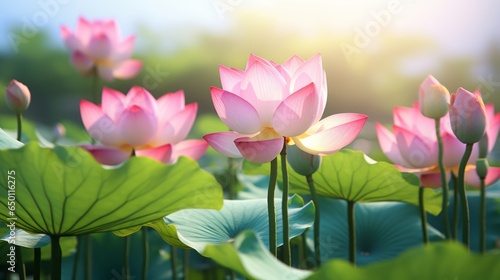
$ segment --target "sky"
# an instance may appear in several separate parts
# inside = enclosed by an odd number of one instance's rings
[[[338,1],[316,0],[197,0],[181,1],[159,0],[88,0],[84,1],[70,0],[19,0],[15,1],[3,1],[0,13],[0,52],[12,52],[15,48],[12,38],[29,38],[30,34],[42,30],[47,31],[54,45],[62,47],[62,42],[59,37],[59,27],[64,24],[73,29],[80,15],[90,19],[102,19],[113,18],[117,20],[124,35],[136,33],[142,26],[164,35],[160,40],[165,45],[174,48],[186,43],[182,40],[190,40],[190,33],[183,37],[176,37],[174,42],[168,35],[170,31],[181,29],[186,30],[190,27],[215,32],[223,32],[230,29],[240,15],[249,13],[262,14],[275,19],[275,24],[284,30],[302,33],[306,36],[325,30],[356,36],[360,32],[375,36],[379,33],[389,30],[393,32],[419,34],[436,40],[443,51],[452,55],[475,54],[485,51],[492,41],[500,42],[500,2],[493,0],[470,1],[466,0],[342,0]],[[22,26],[21,35],[10,32],[14,26]],[[138,51],[145,51],[145,46],[138,45]]]

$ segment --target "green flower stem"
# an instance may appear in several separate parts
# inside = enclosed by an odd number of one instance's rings
[[[20,264],[19,278],[22,280],[25,280],[26,278],[26,269],[25,264],[23,259],[22,248],[21,246],[15,246],[16,256],[17,259]]]
[[[34,248],[34,280],[40,280],[41,278],[41,248]]]
[[[86,235],[85,236],[85,269],[84,273],[85,275],[85,279],[91,279],[92,277],[92,238],[90,234]]]
[[[442,194],[442,209],[443,223],[444,231],[446,239],[450,239],[450,229],[448,209],[449,190],[446,178],[446,172],[443,161],[443,143],[440,131],[440,119],[435,119],[435,125],[436,135],[438,143],[438,163],[440,171],[441,178]]]
[[[236,280],[237,278],[236,272],[234,270],[230,270],[229,277],[230,275],[230,280]]]
[[[22,115],[21,113],[17,113],[16,115],[17,121],[17,140],[20,141],[21,141],[22,135]]]
[[[51,279],[54,280],[60,280],[61,278],[61,268],[62,254],[59,241],[60,241],[60,236],[54,236],[51,236]]]
[[[454,200],[453,217],[452,236],[453,241],[458,239],[458,210],[459,198],[457,182],[458,180],[455,174],[453,173],[452,172],[452,177],[454,192]]]
[[[300,239],[300,243],[298,245],[298,268],[306,268],[305,262],[307,259],[307,246],[306,242],[307,236],[307,228],[301,235]]]
[[[356,265],[356,235],[355,220],[355,216],[354,212],[355,202],[353,201],[347,201],[348,207],[347,216],[348,214],[347,221],[348,219],[349,237],[349,261],[354,265]]]
[[[143,268],[142,273],[142,279],[148,279],[147,277],[148,273],[149,255],[149,251],[148,232],[148,228],[146,227],[142,227],[141,231],[142,233],[143,253],[143,260],[142,264]]]
[[[171,245],[170,248],[171,266],[172,278],[170,279],[174,280],[177,280],[177,251],[175,247],[176,246]]]
[[[424,192],[424,188],[420,186],[419,191],[419,206],[421,219],[422,233],[423,239],[423,243],[426,244],[429,242],[427,227],[427,218],[425,208]]]
[[[462,209],[462,241],[469,250],[469,239],[470,223],[469,210],[467,198],[466,194],[464,178],[465,174],[465,168],[468,161],[472,152],[473,144],[466,144],[466,148],[459,167],[458,174],[458,189],[460,197]]]
[[[281,158],[282,176],[283,181],[282,192],[282,212],[283,234],[283,255],[282,260],[285,264],[290,265],[291,263],[291,253],[289,233],[288,203],[289,187],[287,167],[287,153],[286,149],[287,141],[284,137],[284,143],[283,148],[280,154]]]
[[[237,182],[234,166],[234,159],[229,157],[228,156],[227,177],[227,183],[228,197],[231,201],[232,200],[236,198],[236,188],[235,190],[236,184],[236,180]]]
[[[125,277],[127,277],[127,279],[131,276],[130,263],[129,265],[130,257],[130,245],[131,239],[130,235],[124,237],[124,253],[123,258],[124,256],[123,262]]]
[[[315,208],[314,233],[314,252],[316,263],[318,267],[321,265],[320,252],[320,212],[319,203],[317,197],[316,190],[312,176],[313,175],[307,175],[306,177],[309,188],[311,195]]]
[[[480,221],[479,219],[480,224],[479,231],[480,229],[479,240],[479,250],[481,254],[484,254],[486,249],[486,244],[485,240],[486,232],[486,191],[485,182],[484,178],[481,178],[480,195]]]
[[[269,232],[269,241],[270,251],[272,255],[277,256],[277,243],[276,238],[277,240],[276,225],[276,217],[274,200],[276,183],[277,179],[277,157],[271,161],[270,174],[270,179],[268,189],[267,204],[268,202],[268,210]]]
[[[80,235],[78,235],[77,238],[77,249],[74,257],[73,264],[72,280],[77,280],[78,278],[78,269],[80,252],[84,251],[83,250],[83,248],[84,236]]]
[[[189,279],[189,257],[190,253],[189,249],[184,249],[183,252],[183,271],[184,279]]]

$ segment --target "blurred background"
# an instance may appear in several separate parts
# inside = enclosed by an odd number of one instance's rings
[[[396,106],[411,106],[418,98],[418,86],[428,74],[432,74],[453,93],[460,86],[472,91],[480,88],[486,103],[493,103],[500,109],[500,3],[494,0],[464,1],[360,0],[338,1],[314,0],[202,0],[180,1],[151,0],[131,1],[22,0],[18,1],[3,1],[0,13],[0,85],[3,89],[11,79],[17,79],[29,87],[32,94],[32,103],[25,116],[33,121],[50,126],[62,120],[70,120],[80,125],[79,102],[82,98],[91,99],[91,79],[81,77],[69,63],[69,51],[64,47],[60,34],[60,26],[65,25],[74,30],[80,15],[90,20],[115,18],[121,28],[122,38],[132,34],[136,36],[133,58],[144,60],[144,67],[135,79],[100,83],[125,93],[133,85],[143,86],[156,96],[181,89],[185,91],[187,102],[199,102],[199,115],[215,114],[210,97],[209,86],[220,86],[218,64],[244,69],[250,52],[280,64],[295,53],[305,59],[321,52],[328,81],[328,104],[324,116],[341,112],[363,113],[369,115],[369,121],[354,147],[369,152],[376,146],[370,140],[376,139],[374,123],[379,122],[386,124],[392,122],[392,109]],[[0,103],[0,116],[8,113],[2,97]]]

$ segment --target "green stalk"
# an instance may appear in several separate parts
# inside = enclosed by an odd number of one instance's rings
[[[73,265],[72,280],[77,280],[78,270],[79,256],[81,251],[83,251],[83,246],[84,238],[82,235],[78,235],[77,238],[77,250],[74,257]]]
[[[171,279],[173,280],[177,280],[177,252],[175,246],[171,245],[170,248],[171,265],[172,277]]]
[[[16,246],[17,257],[20,264],[21,270],[20,274],[19,272],[20,278],[21,280],[25,280],[26,278],[26,269],[21,250],[21,246]],[[21,142],[22,132],[22,115],[20,112],[16,114],[17,124],[17,140]]]
[[[233,166],[234,164],[234,159],[228,157],[227,178],[227,182],[228,196],[230,200],[232,200],[236,198],[236,192],[235,188],[236,182],[236,176],[235,171]]]
[[[41,278],[41,248],[34,248],[34,280],[40,280]]]
[[[131,273],[129,261],[130,259],[130,245],[131,239],[130,235],[124,237],[124,256],[123,261],[125,277],[128,279],[130,277]]]
[[[442,200],[442,209],[443,223],[444,231],[446,239],[450,239],[450,229],[448,209],[449,190],[446,178],[446,172],[443,161],[443,150],[444,152],[442,138],[440,132],[440,119],[435,119],[435,125],[436,135],[438,143],[438,163],[440,171],[441,178],[442,194],[443,195]]]
[[[21,113],[17,113],[16,115],[17,123],[17,140],[20,141],[21,141],[22,135],[22,115]]]
[[[277,240],[276,225],[276,214],[274,200],[276,183],[277,179],[277,157],[271,161],[270,174],[270,179],[268,189],[267,204],[268,202],[268,210],[269,232],[269,241],[270,251],[272,255],[277,256],[277,243],[276,238]]]
[[[190,253],[189,249],[184,249],[183,252],[183,269],[184,279],[189,279],[189,253]]]
[[[20,264],[20,268],[19,276],[20,280],[26,280],[26,269],[23,257],[22,250],[21,252],[22,248],[21,246],[15,246],[16,256]]]
[[[320,252],[320,210],[315,187],[314,182],[312,175],[307,175],[306,177],[309,188],[311,195],[315,208],[314,233],[314,251],[316,263],[318,267],[321,265]]]
[[[423,243],[426,244],[429,242],[427,227],[427,218],[425,208],[424,192],[424,188],[420,186],[419,191],[419,205],[421,220],[422,233],[423,239]]]
[[[458,239],[458,212],[459,196],[457,182],[458,181],[457,176],[453,173],[452,172],[452,177],[454,192],[454,199],[453,218],[452,237],[453,241]]]
[[[288,206],[289,184],[288,180],[287,163],[287,153],[286,149],[287,141],[284,137],[284,143],[283,148],[280,154],[281,158],[282,176],[283,181],[282,192],[282,213],[283,235],[283,253],[282,260],[285,264],[290,265],[291,263],[291,254],[289,229]]]
[[[298,268],[301,269],[301,268],[305,268],[305,265],[304,265],[307,258],[307,250],[306,238],[307,228],[301,235],[300,242],[298,245]]]
[[[479,250],[481,254],[484,254],[486,250],[486,243],[485,239],[486,233],[486,191],[485,182],[484,178],[481,178],[480,199],[480,224],[479,231],[480,229],[479,244]]]
[[[354,210],[355,202],[353,201],[347,201],[348,207],[347,216],[348,214],[347,221],[348,219],[349,237],[349,261],[354,265],[356,265],[356,238],[355,217]]]
[[[462,206],[462,241],[469,250],[469,239],[470,223],[469,210],[466,192],[464,179],[465,173],[465,168],[472,152],[473,144],[466,144],[466,148],[459,167],[458,174],[458,189]]]
[[[61,268],[62,254],[59,241],[60,241],[60,237],[58,236],[53,235],[52,237],[51,235],[51,279],[54,280],[60,280],[61,278]]]
[[[148,233],[148,228],[143,226],[141,230],[142,234],[143,250],[143,260],[142,264],[143,268],[142,273],[142,279],[147,279],[148,272],[149,256],[149,250]]]
[[[85,269],[84,273],[85,275],[85,279],[92,279],[92,238],[90,234],[86,234],[84,238],[85,238]]]

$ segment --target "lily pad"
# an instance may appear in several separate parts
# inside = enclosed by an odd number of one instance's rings
[[[11,133],[15,137],[17,134],[17,117],[14,115],[0,115],[0,125],[7,133]],[[35,124],[29,120],[23,117],[22,124],[22,142],[26,142],[30,140],[36,139]]]
[[[0,182],[15,181],[15,194],[11,195],[15,201],[15,211],[11,214],[6,211],[0,212],[0,219],[5,221],[12,216],[16,216],[16,227],[34,233],[65,236],[111,231],[140,226],[146,223],[157,220],[178,210],[189,208],[205,208],[218,209],[222,207],[223,200],[220,186],[212,175],[200,169],[196,162],[187,158],[180,158],[175,165],[165,165],[145,157],[134,157],[118,167],[105,169],[85,150],[75,147],[55,147],[54,149],[42,148],[35,142],[30,142],[22,148],[11,150],[0,150],[0,170],[5,170],[0,176]],[[8,195],[0,197],[0,204],[7,209],[9,199]],[[0,186],[4,193],[8,193],[7,183]],[[15,170],[15,174],[9,178],[6,170]]]
[[[23,230],[17,229],[15,231],[16,238],[15,243],[21,247],[23,258],[26,263],[33,262],[34,258],[34,247],[41,248],[41,260],[50,260],[51,254],[51,250],[50,246],[45,246],[50,244],[50,237],[42,234],[31,234]],[[8,253],[12,244],[9,243],[10,229],[2,222],[0,222],[0,233],[4,235],[0,242],[0,253],[6,252],[4,255]],[[66,256],[73,252],[77,243],[76,238],[72,236],[62,237],[60,241],[62,256]]]
[[[301,270],[287,266],[276,259],[253,231],[244,231],[237,236],[231,243],[226,243],[215,245],[207,245],[202,254],[211,258],[218,263],[233,270],[250,279],[286,279],[288,280],[303,279],[312,274],[312,271]]]
[[[261,175],[245,175],[242,173],[238,173],[237,176],[238,180],[241,184],[243,186],[242,190],[238,192],[238,199],[250,199],[267,198],[268,189],[269,181],[269,176]],[[275,192],[275,198],[281,198],[282,194],[281,190],[276,187]]]
[[[13,138],[3,130],[0,127],[0,149],[15,149],[19,148],[23,146],[23,143],[18,141],[17,140]]]
[[[165,217],[165,224],[172,225],[177,229],[177,235],[180,241],[202,254],[205,247],[210,244],[217,244],[231,242],[240,233],[247,230],[253,230],[258,238],[269,247],[269,233],[267,203],[267,199],[252,199],[248,200],[225,200],[223,208],[219,211],[202,209],[194,209],[182,210]],[[292,238],[299,235],[312,225],[314,221],[314,205],[310,202],[304,205],[304,202],[300,196],[294,195],[288,202],[289,210],[290,232],[290,237]],[[275,199],[276,214],[277,222],[277,241],[278,245],[283,245],[282,230],[281,199]]]
[[[500,266],[497,265],[500,261],[500,255],[498,251],[493,254],[481,255],[471,254],[460,244],[452,242],[440,242],[430,244],[426,246],[419,246],[406,252],[399,257],[390,261],[380,262],[357,268],[342,260],[335,260],[326,263],[307,280],[340,279],[374,279],[389,280],[412,279],[476,279],[495,280],[500,278]]]
[[[43,234],[32,234],[20,229],[16,229],[18,230],[10,231],[0,239],[6,242],[14,242],[15,245],[27,248],[40,248],[50,244],[51,240],[50,241],[50,236]]]
[[[486,198],[486,238],[485,240],[486,250],[497,249],[500,238],[500,192],[487,189]],[[478,191],[469,191],[467,194],[470,213],[470,247],[472,251],[479,252],[479,240],[480,234],[479,227],[480,199]],[[438,217],[428,216],[428,221],[437,229],[443,232],[444,231],[442,219],[442,215],[441,213]],[[459,208],[458,215],[459,213],[458,224],[458,240],[462,240],[462,227],[461,208]],[[450,195],[449,200],[450,202],[449,207],[450,221],[452,221],[454,204],[453,195]]]
[[[418,207],[406,203],[396,202],[376,202],[372,203],[355,203],[356,240],[356,260],[358,265],[363,265],[396,257],[408,249],[422,244],[422,237],[421,222]],[[345,200],[319,198],[321,226],[320,230],[321,258],[323,262],[335,258],[340,258],[348,260],[349,252],[348,246],[349,242],[347,218],[347,204]],[[444,236],[439,231],[428,225],[429,240],[434,241],[443,240]],[[312,232],[308,233],[312,238]],[[308,239],[309,243],[313,241]]]
[[[361,152],[347,149],[343,149],[331,155],[323,157],[321,165],[317,172],[312,175],[315,183],[317,194],[325,197],[343,199],[348,201],[361,202],[394,201],[404,202],[418,205],[419,179],[414,174],[401,172],[391,164],[384,162],[376,162],[369,158]],[[304,176],[297,174],[289,167],[290,193],[309,194],[309,188]],[[427,211],[432,214],[437,215],[441,210],[441,195],[432,189],[425,189],[424,197]],[[257,164],[245,161],[244,166],[244,172],[251,175],[262,174],[267,175],[269,171],[269,164]],[[278,180],[281,180],[282,175],[278,173]],[[282,168],[278,167],[279,173]]]
[[[135,234],[130,237],[130,253],[129,257],[130,271],[130,275],[126,275],[124,267],[124,239],[116,236],[110,233],[99,233],[90,235],[92,246],[91,254],[92,268],[92,273],[88,279],[113,279],[117,280],[124,279],[133,279],[137,280],[141,279],[142,270],[143,250],[141,239],[142,239],[142,234]],[[170,258],[170,246],[163,241],[155,231],[148,232],[149,256],[148,279],[161,280],[173,279],[172,274]],[[72,279],[75,259],[76,254],[74,253],[63,259],[62,272],[63,279]],[[86,279],[84,275],[85,265],[85,261],[84,252],[86,248],[83,246],[79,246],[79,254],[77,266],[77,275],[75,279]],[[183,271],[179,266],[177,272]]]

